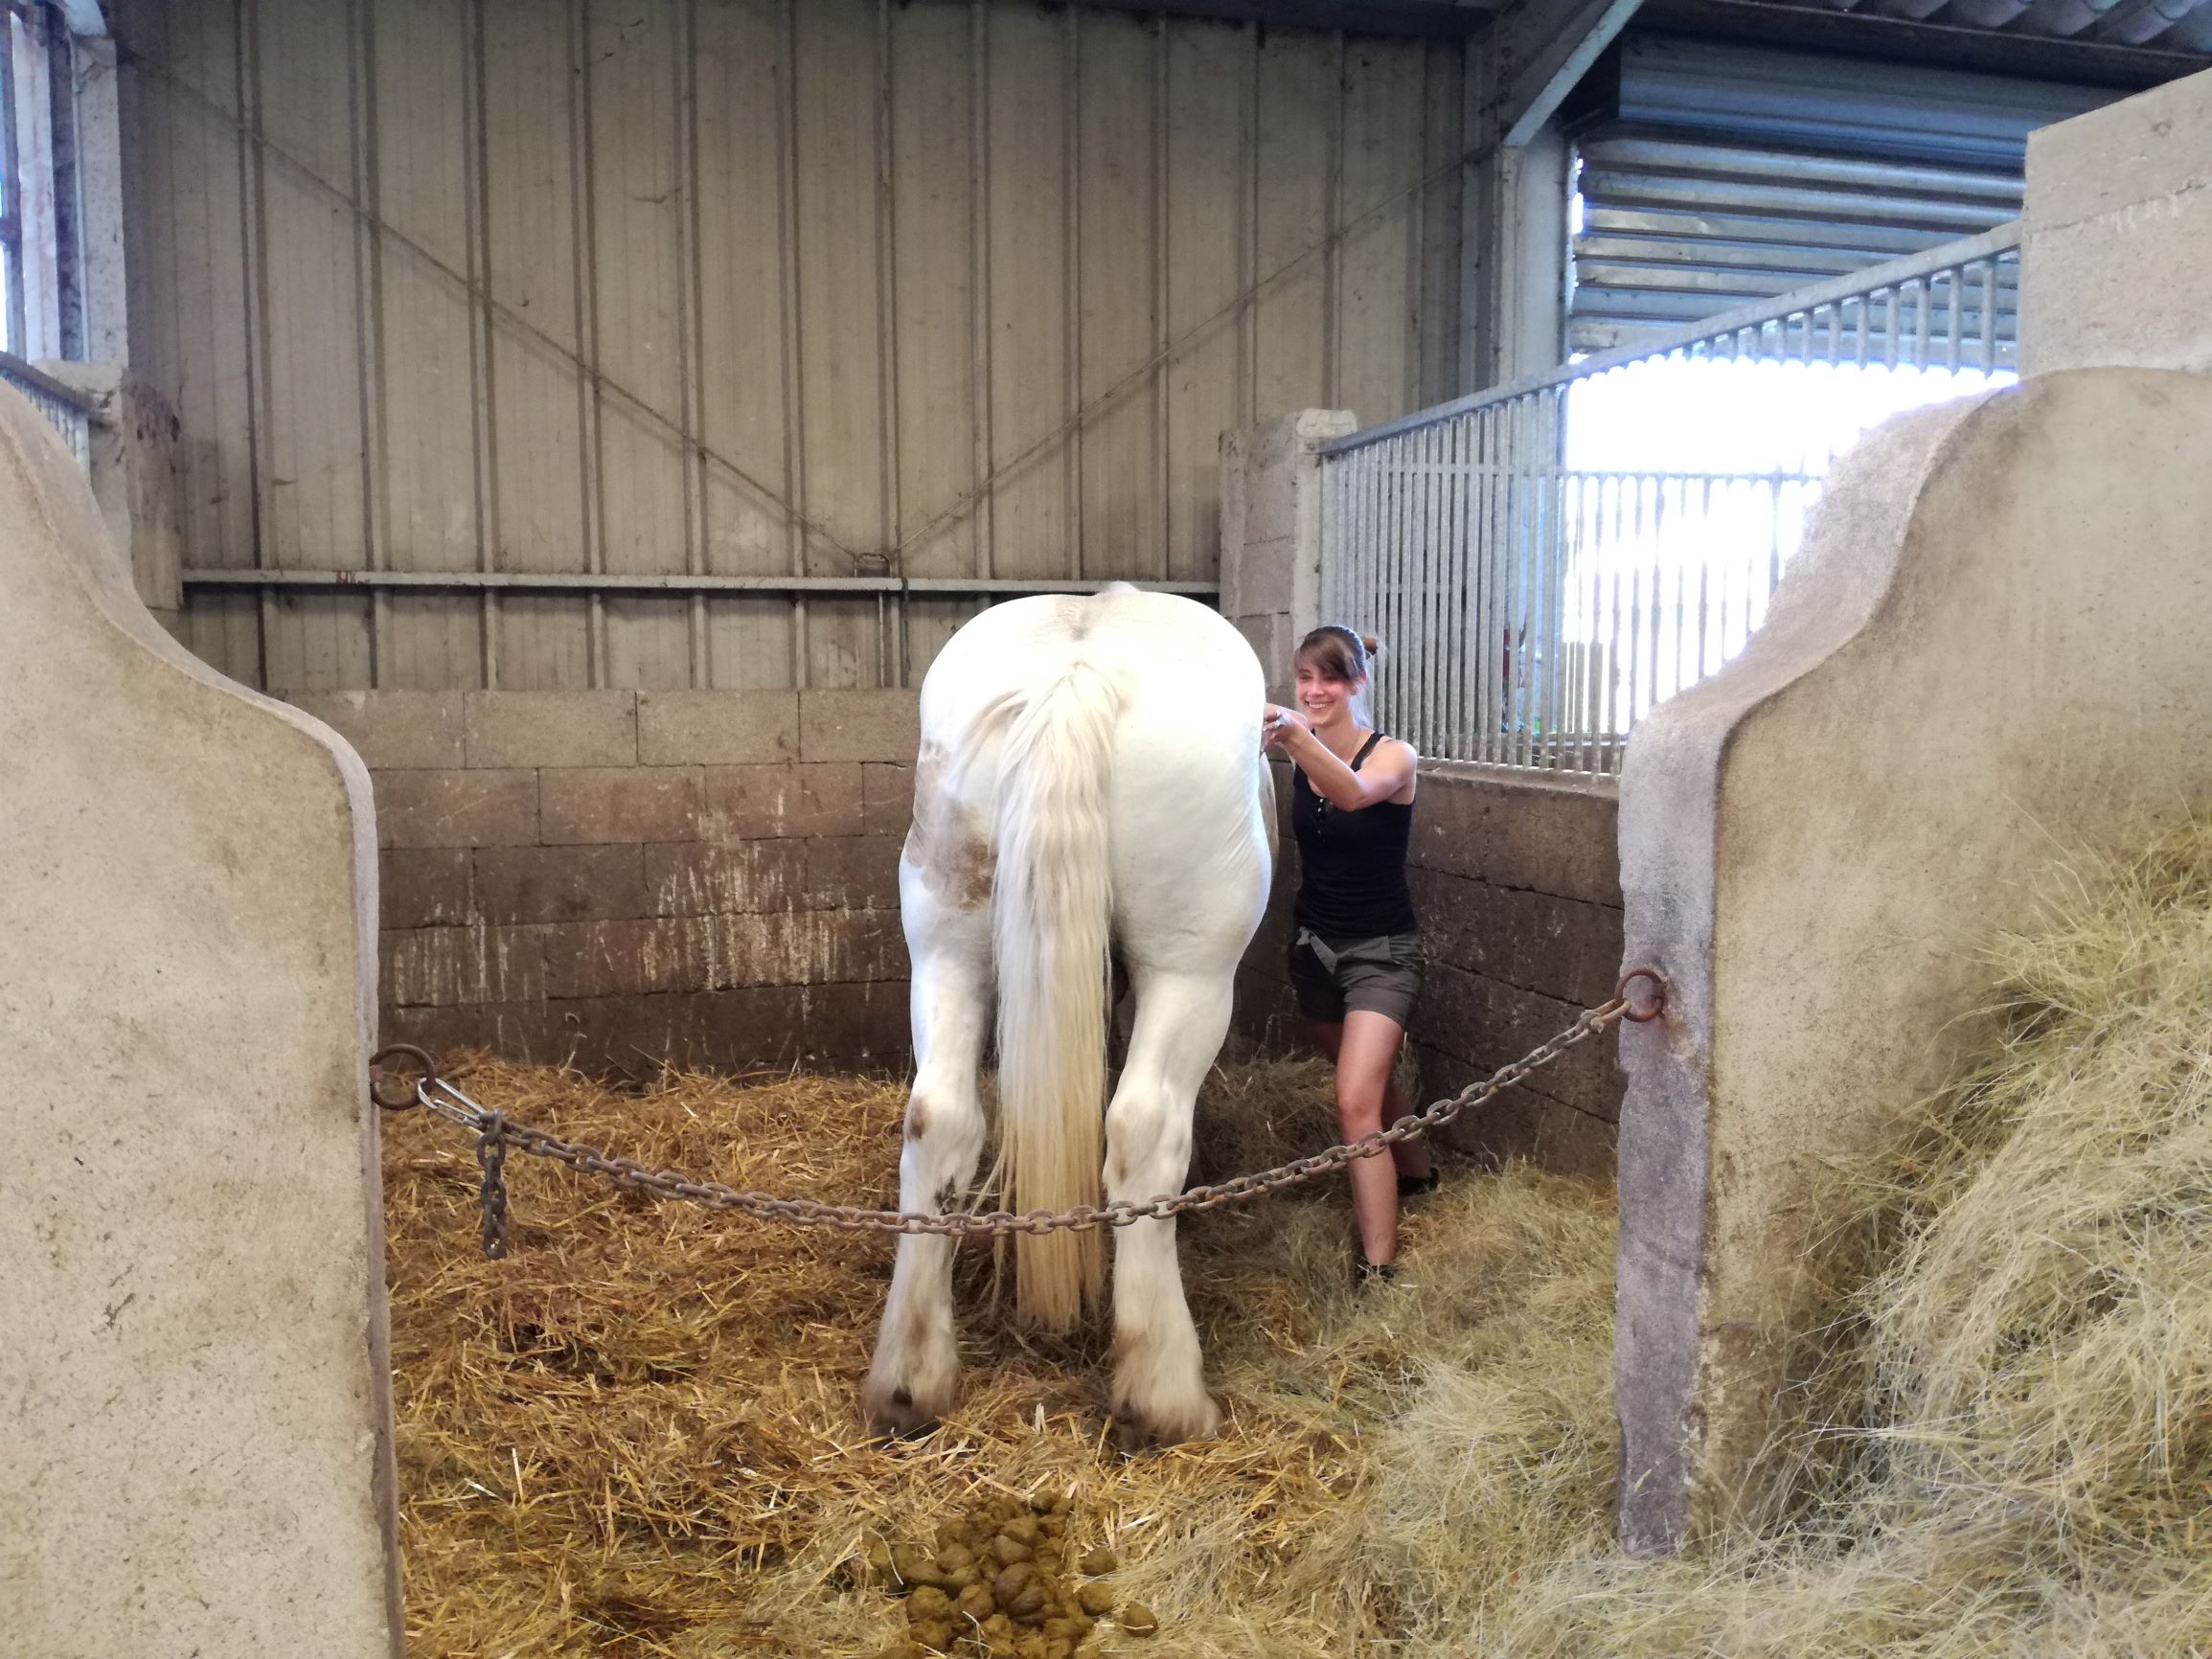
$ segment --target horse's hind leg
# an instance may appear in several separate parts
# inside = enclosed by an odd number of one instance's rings
[[[905,1116],[905,1141],[901,1162],[900,1207],[906,1212],[943,1213],[954,1207],[971,1184],[986,1136],[978,1094],[978,1066],[992,1007],[989,906],[962,909],[936,897],[911,869],[902,871],[902,909],[912,964],[911,1005],[917,1069]],[[892,1284],[861,1400],[872,1430],[888,1434],[908,1434],[925,1427],[951,1407],[957,1393],[958,1360],[952,1319],[951,1240],[940,1236],[903,1235],[899,1239]]]
[[[1129,1053],[1107,1115],[1106,1192],[1110,1200],[1143,1200],[1181,1191],[1191,1154],[1194,1099],[1228,1030],[1233,984],[1228,973],[1139,972],[1137,976],[1137,1008]],[[1125,1451],[1211,1436],[1219,1427],[1220,1415],[1204,1385],[1199,1343],[1181,1284],[1173,1219],[1140,1221],[1117,1231],[1115,1243],[1113,1409],[1117,1439]]]

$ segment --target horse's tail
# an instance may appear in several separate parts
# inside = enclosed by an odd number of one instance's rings
[[[997,985],[997,1040],[1001,1139],[1011,1209],[1056,1210],[1097,1201],[1103,1154],[1106,1012],[1110,898],[1106,793],[1121,693],[1106,673],[1080,662],[1020,710],[1006,739],[996,811],[992,925]],[[1016,1236],[1016,1306],[1026,1322],[1047,1329],[1067,1329],[1101,1291],[1104,1257],[1098,1230]]]

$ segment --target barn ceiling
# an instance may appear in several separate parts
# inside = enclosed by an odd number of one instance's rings
[[[1289,27],[1338,29],[1373,34],[1466,35],[1479,32],[1509,0],[1084,0],[1103,9]]]
[[[1483,33],[1506,14],[1527,33],[1586,34],[1601,16],[1609,32],[1633,23],[1949,66],[2127,87],[2147,86],[2212,65],[2212,0],[1647,0],[1606,7],[1574,0],[1090,0],[1112,9],[1387,34],[1470,35]]]
[[[2138,89],[2212,67],[2212,0],[1645,0],[1636,24],[1798,47],[2046,80]]]
[[[2212,5],[2203,0],[1747,0],[1765,9],[1819,11],[1949,29],[1992,32],[2011,37],[2160,50],[2201,55],[2212,54]]]

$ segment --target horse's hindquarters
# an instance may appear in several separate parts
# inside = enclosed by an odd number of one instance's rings
[[[1242,718],[1232,726],[1230,710],[1175,705],[1163,698],[1125,715],[1108,801],[1116,936],[1133,957],[1190,971],[1232,971],[1262,919],[1270,883],[1272,856],[1258,752],[1258,702],[1235,711]]]
[[[902,1171],[901,1204],[936,1211],[964,1200],[981,1121],[969,1110],[983,1029],[996,978],[1002,1145],[1009,1149],[1009,1202],[1023,1209],[1041,1196],[1037,1148],[1083,1145],[1087,1182],[1101,1174],[1096,1140],[1104,1085],[1104,966],[1109,928],[1136,983],[1136,1024],[1106,1123],[1106,1184],[1114,1198],[1149,1198],[1179,1190],[1187,1169],[1194,1096],[1227,1030],[1235,969],[1266,906],[1272,848],[1258,739],[1265,680],[1247,644],[1220,617],[1186,601],[1125,590],[1085,599],[1056,597],[996,605],[962,629],[934,663],[923,689],[915,819],[901,875],[915,978],[917,1076]],[[1116,1411],[1126,1438],[1171,1440],[1209,1434],[1217,1421],[1176,1267],[1173,1222],[1151,1220],[1122,1231],[1115,1244]],[[949,1254],[941,1240],[902,1238],[866,1398],[879,1427],[909,1428],[949,1403],[956,1358],[950,1321]]]

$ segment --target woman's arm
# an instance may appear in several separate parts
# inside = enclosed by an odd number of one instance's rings
[[[1280,750],[1300,767],[1316,794],[1338,809],[1355,810],[1387,801],[1404,789],[1416,773],[1417,756],[1408,744],[1390,739],[1378,745],[1357,772],[1329,750],[1296,713],[1270,706],[1266,719],[1270,747]]]

